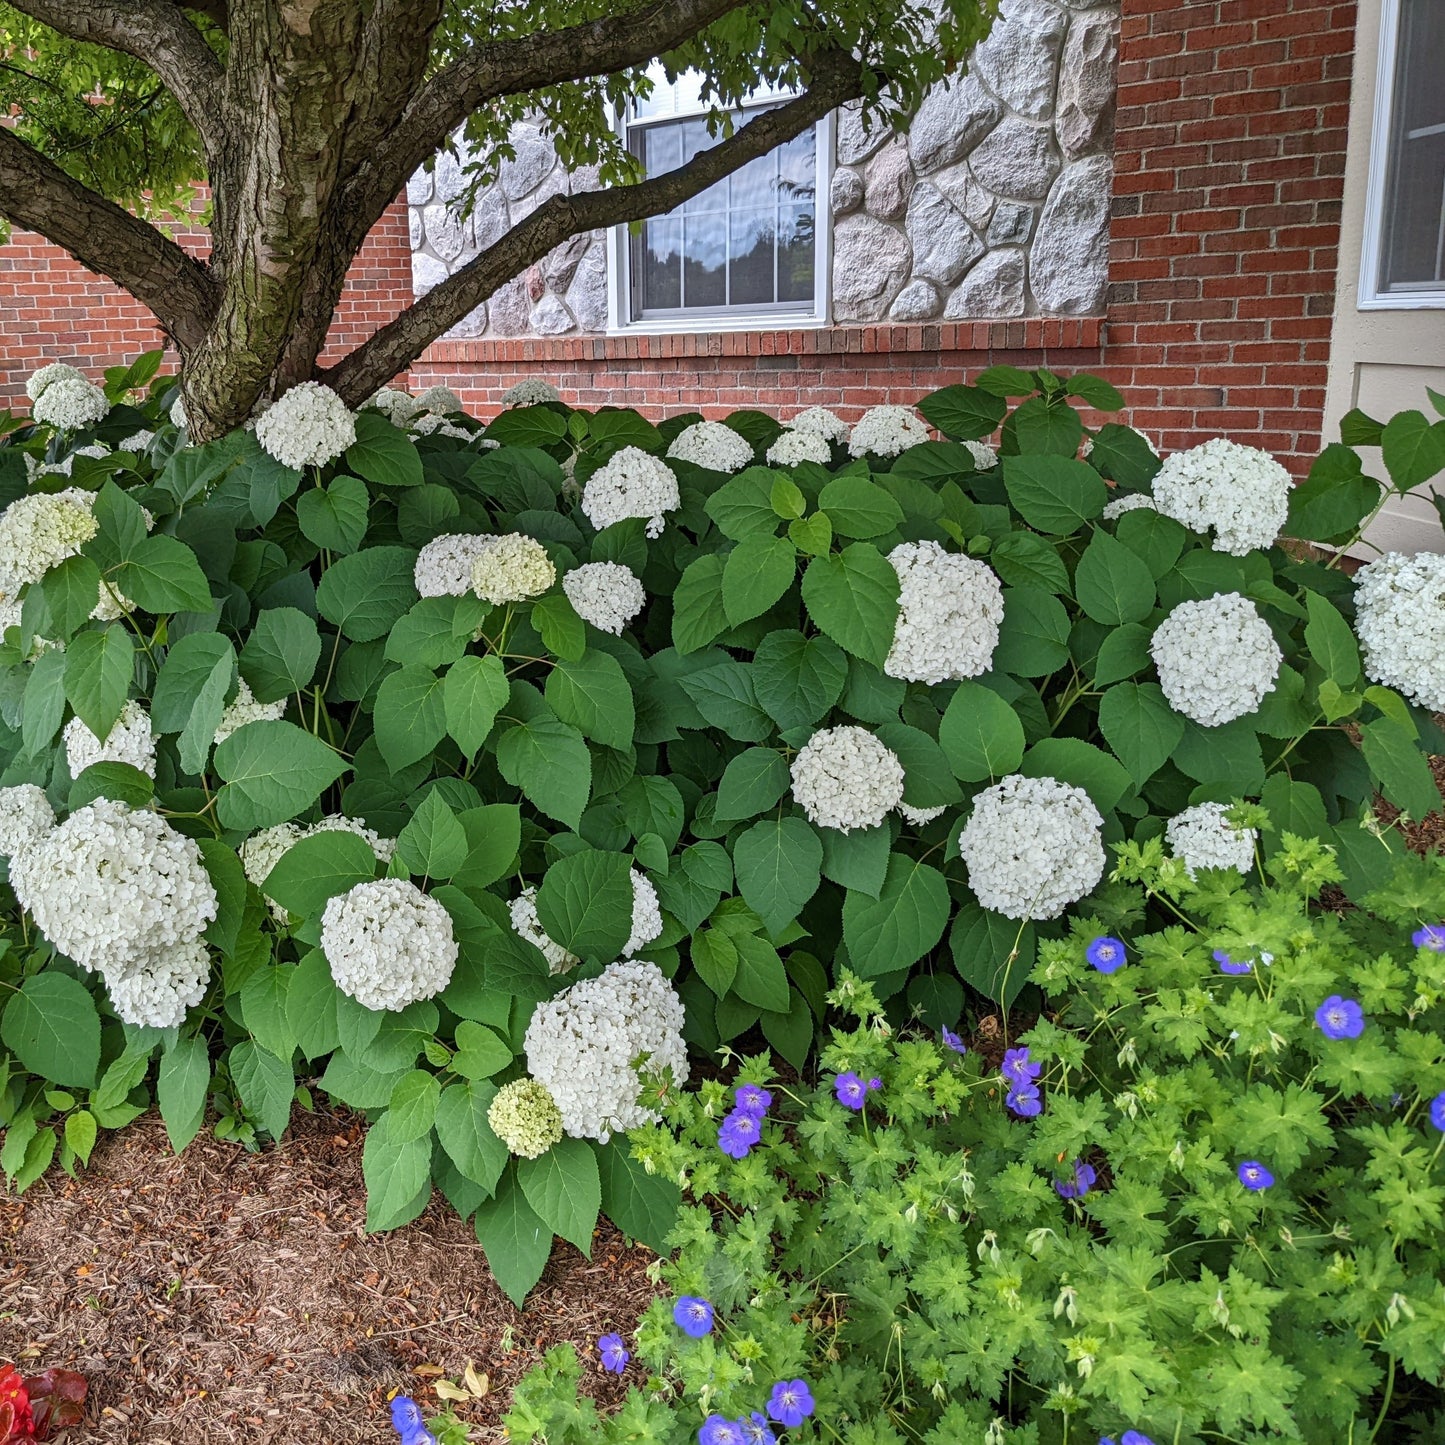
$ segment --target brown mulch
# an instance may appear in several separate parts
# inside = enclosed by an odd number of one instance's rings
[[[102,1140],[88,1169],[74,1182],[56,1170],[21,1197],[0,1194],[0,1360],[15,1359],[28,1371],[56,1365],[81,1370],[92,1381],[88,1420],[70,1440],[155,1445],[262,1445],[266,1442],[364,1445],[393,1441],[386,1400],[397,1389],[413,1395],[428,1414],[440,1407],[433,1387],[438,1378],[459,1382],[470,1361],[491,1387],[480,1400],[454,1406],[480,1442],[499,1441],[512,1386],[547,1348],[570,1339],[584,1356],[584,1388],[605,1404],[620,1399],[626,1383],[599,1372],[591,1346],[603,1331],[628,1332],[657,1291],[646,1275],[653,1255],[601,1222],[590,1261],[560,1241],[542,1280],[519,1312],[492,1281],[473,1231],[439,1197],[417,1222],[392,1234],[365,1235],[361,1155],[365,1127],[347,1116],[298,1114],[283,1144],[254,1155],[202,1136],[178,1159],[171,1153],[159,1120],[147,1119]]]

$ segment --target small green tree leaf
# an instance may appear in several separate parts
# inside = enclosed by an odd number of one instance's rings
[[[328,899],[343,893],[359,883],[370,881],[376,876],[377,860],[369,843],[358,835],[342,829],[327,829],[299,840],[278,860],[263,883],[263,891],[289,912],[303,918],[318,916]]]
[[[302,493],[296,500],[297,521],[302,534],[317,546],[343,555],[356,551],[365,535],[369,521],[369,495],[365,485],[358,477],[337,476],[326,488],[316,488]]]
[[[579,1139],[564,1138],[537,1159],[520,1159],[516,1166],[517,1179],[528,1202],[537,1215],[551,1231],[572,1243],[590,1258],[592,1234],[601,1205],[600,1177],[596,1157],[587,1143]]]
[[[848,677],[848,659],[838,645],[825,636],[807,637],[795,630],[773,630],[759,644],[750,669],[756,698],[782,731],[818,722],[840,698]]]
[[[345,453],[346,466],[357,476],[379,487],[408,487],[420,485],[424,480],[424,469],[421,457],[410,437],[375,412],[362,412],[356,416],[357,441]]]
[[[887,874],[878,899],[849,891],[843,909],[843,928],[851,962],[862,977],[874,977],[902,969],[922,958],[941,938],[949,918],[948,886],[942,874],[932,867],[895,853],[890,857]]]
[[[408,548],[379,545],[340,559],[326,569],[316,590],[317,611],[353,641],[364,642],[383,637],[419,598],[413,580],[416,552]]]
[[[720,822],[752,818],[774,806],[789,788],[789,772],[787,764],[780,752],[760,747],[751,747],[729,761],[719,785],[715,815]]]
[[[510,726],[498,740],[496,752],[498,768],[504,778],[519,789],[540,811],[573,829],[577,828],[591,792],[591,759],[588,749],[577,730],[548,715]]]
[[[599,1150],[602,1208],[606,1215],[624,1234],[641,1242],[660,1254],[666,1253],[666,1243],[681,1204],[681,1192],[672,1180],[647,1172],[641,1163],[631,1158],[629,1141],[619,1137]]]
[[[1087,464],[1058,455],[1022,455],[1002,458],[1002,470],[1009,498],[1024,520],[1038,531],[1059,535],[1069,535],[1100,515],[1107,500],[1107,488],[1098,473]]]
[[[107,737],[119,716],[128,695],[134,668],[134,647],[129,633],[122,624],[113,623],[103,629],[82,632],[72,639],[64,656],[64,692],[73,709],[95,736],[103,740]]]
[[[685,654],[697,651],[711,643],[729,627],[722,592],[724,559],[716,554],[708,553],[697,558],[685,568],[674,590],[673,599],[672,639],[677,652]]]
[[[802,818],[780,817],[757,822],[737,839],[734,849],[734,865],[738,886],[743,898],[764,921],[771,934],[778,935],[797,915],[819,887],[823,854],[822,844],[813,828]]]
[[[1025,736],[1020,718],[998,694],[976,682],[967,680],[960,682],[945,711],[939,727],[939,744],[955,776],[963,782],[981,782],[1000,778],[1015,771],[1024,754]]]
[[[100,1022],[93,998],[83,984],[65,974],[51,971],[34,974],[10,995],[0,1019],[0,1040],[27,1071],[50,1083],[68,1087],[89,1088],[95,1085],[100,1056]]]
[[[1170,707],[1157,683],[1138,683],[1125,681],[1112,686],[1100,700],[1099,713],[1100,730],[1137,787],[1142,787],[1172,754],[1184,735],[1185,719]]]
[[[229,1055],[230,1072],[245,1109],[273,1139],[280,1139],[289,1122],[295,1087],[295,1079],[291,1065],[248,1039],[236,1045]]]
[[[306,688],[314,677],[322,646],[316,622],[296,608],[283,607],[261,610],[240,654],[240,670],[258,701],[273,702]]]
[[[882,668],[891,649],[898,611],[899,583],[897,574],[885,557],[869,542],[855,542],[838,555],[818,556],[807,566],[802,585],[803,601],[815,625],[847,651]]]
[[[546,700],[560,720],[577,728],[583,735],[605,746],[624,751],[632,746],[635,723],[635,710],[633,694],[620,665],[614,657],[604,652],[588,651],[578,660],[560,662],[549,674],[545,686]]]
[[[529,1204],[514,1175],[510,1175],[494,1198],[480,1205],[473,1224],[494,1278],[514,1304],[521,1308],[528,1292],[540,1278],[550,1256],[554,1234]]]
[[[874,482],[859,476],[839,476],[826,484],[819,496],[818,505],[828,515],[835,533],[841,536],[858,539],[868,539],[892,532],[903,520],[903,511],[894,497]]]
[[[119,569],[115,581],[120,591],[145,611],[156,615],[181,611],[209,612],[212,606],[209,584],[193,551],[176,537],[158,534],[146,538],[135,547]]]
[[[396,858],[413,874],[438,879],[450,879],[463,866],[470,848],[464,827],[435,787],[426,796],[397,839]]]
[[[729,625],[736,626],[767,611],[788,591],[796,575],[796,549],[790,540],[759,533],[749,536],[737,544],[724,560],[722,579],[722,594],[725,617]]]
[[[447,722],[443,681],[431,668],[414,665],[397,669],[383,679],[376,696],[373,717],[377,745],[392,772],[398,773],[433,752],[447,732]]]
[[[1112,626],[1142,621],[1153,610],[1156,598],[1154,579],[1146,563],[1127,546],[1105,531],[1096,532],[1079,560],[1074,577],[1075,596],[1087,615],[1097,621]]]
[[[211,1064],[205,1040],[200,1035],[179,1039],[162,1054],[157,1075],[157,1102],[172,1148],[177,1154],[181,1153],[198,1134],[203,1123],[211,1077]]]
[[[537,896],[538,917],[544,932],[553,941],[578,956],[610,962],[619,956],[632,931],[633,895],[630,859],[624,854],[588,848],[563,858],[549,866]]]
[[[363,1176],[366,1187],[366,1228],[369,1233],[393,1228],[416,1217],[415,1202],[422,1191],[429,1191],[432,1153],[430,1136],[399,1137],[391,1126],[391,1117],[388,1111],[368,1131],[363,1151]]]
[[[283,721],[261,721],[247,724],[224,740],[215,753],[215,769],[226,782],[218,797],[218,813],[222,826],[250,831],[293,819],[315,803],[323,791],[341,776],[349,765],[332,748],[293,724]]]
[[[507,701],[511,689],[501,659],[493,656],[483,658],[471,655],[461,658],[448,669],[444,680],[443,699],[446,730],[468,756],[473,756],[489,736],[497,714]]]

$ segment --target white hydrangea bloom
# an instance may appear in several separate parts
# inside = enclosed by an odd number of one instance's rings
[[[1287,470],[1268,453],[1221,438],[1215,438],[1165,459],[1153,481],[1152,490],[1158,510],[1200,534],[1214,533],[1214,550],[1242,556],[1257,548],[1267,548],[1276,541],[1286,521],[1292,481]]]
[[[906,822],[913,826],[922,826],[934,820],[943,814],[946,810],[945,806],[939,806],[928,808],[919,808],[900,802],[897,806],[898,813]]]
[[[998,456],[994,448],[984,441],[971,439],[965,441],[961,444],[971,453],[977,471],[989,471],[998,464]]]
[[[103,578],[98,587],[97,603],[90,615],[91,620],[106,621],[115,621],[136,610],[136,605],[134,601],[116,588],[114,582]]]
[[[661,535],[664,525],[664,514],[681,506],[676,474],[662,461],[634,446],[626,446],[586,480],[580,507],[598,532],[619,521],[634,517],[647,519],[646,536],[654,539]]]
[[[254,429],[257,441],[266,453],[284,466],[297,470],[310,466],[324,466],[350,448],[356,441],[355,417],[339,396],[321,383],[301,382],[285,393],[260,416]]]
[[[475,434],[449,421],[446,415],[439,413],[425,413],[415,419],[411,425],[413,432],[421,436],[439,435],[471,442]],[[483,449],[497,445],[495,441],[484,440],[482,444]]]
[[[188,424],[188,419],[183,397],[178,393],[169,410],[169,421],[180,430],[185,430]]]
[[[416,405],[421,411],[442,416],[460,413],[464,411],[463,403],[456,393],[444,385],[434,385],[422,391],[415,399]]]
[[[1172,708],[1205,727],[1217,726],[1256,712],[1266,695],[1273,690],[1283,655],[1274,637],[1253,603],[1235,592],[1177,604],[1155,630],[1150,646],[1163,692]]]
[[[431,998],[447,987],[460,952],[447,909],[408,880],[390,878],[357,884],[344,894],[329,899],[322,914],[321,947],[337,987],[369,1009],[399,1011],[411,1003]]]
[[[58,377],[47,384],[32,404],[32,418],[36,423],[46,424],[63,431],[82,429],[99,423],[110,411],[110,403],[103,391],[81,375]]]
[[[488,1121],[493,1131],[514,1156],[531,1159],[539,1157],[564,1137],[562,1116],[548,1089],[537,1079],[521,1078],[505,1085],[497,1092],[488,1110]]]
[[[508,533],[490,539],[491,544],[478,554],[473,564],[471,579],[472,589],[482,600],[495,604],[526,600],[546,592],[556,581],[556,569],[541,543],[522,533]]]
[[[857,459],[871,454],[886,458],[896,456],[913,447],[929,440],[928,428],[910,407],[895,405],[881,405],[868,409],[853,426],[849,446],[850,455]]]
[[[1253,866],[1257,829],[1238,827],[1228,821],[1229,804],[1203,803],[1187,808],[1166,823],[1165,836],[1172,855],[1183,862],[1191,879],[1199,869],[1230,868],[1246,874]]]
[[[111,1003],[116,1013],[124,1022],[136,1026],[163,1028],[177,1027],[184,1022],[188,1009],[202,1002],[211,973],[210,956],[203,941],[195,940],[168,946],[143,954],[124,972],[102,969]]]
[[[1412,556],[1389,552],[1359,570],[1355,577],[1356,632],[1361,645],[1366,674],[1377,683],[1396,688],[1416,704],[1433,712],[1445,711],[1445,555],[1422,553]]]
[[[579,617],[600,630],[619,636],[625,625],[640,613],[647,599],[642,583],[629,566],[613,562],[595,562],[581,565],[566,573],[562,580],[563,591]]]
[[[34,493],[18,498],[0,514],[0,592],[8,598],[14,598],[25,585],[40,581],[49,570],[80,551],[97,533],[98,525],[90,509],[60,495]]]
[[[541,926],[536,906],[537,888],[529,884],[508,906],[513,928],[519,937],[535,946],[545,956],[550,974],[555,975],[569,971],[580,961],[578,957],[552,940]]]
[[[124,439],[116,450],[137,454],[146,450],[154,439],[155,435],[153,431],[143,429]]]
[[[43,789],[32,783],[0,788],[0,857],[13,858],[45,837],[56,826],[55,814]]]
[[[266,879],[279,860],[303,835],[303,829],[290,821],[257,831],[240,844],[239,855],[246,879],[263,892]]]
[[[497,540],[492,535],[444,534],[425,544],[419,552],[414,570],[414,584],[421,597],[463,596],[472,591],[473,567],[477,560]]]
[[[73,379],[86,380],[84,373],[75,367],[66,363],[54,362],[43,366],[31,375],[26,384],[26,396],[34,403],[51,383],[63,379]]]
[[[985,562],[962,554],[950,553],[934,540],[899,544],[887,556],[900,582],[899,611],[892,645],[883,670],[891,677],[933,684],[973,677],[988,671],[999,639],[1004,609],[1000,579]]]
[[[753,446],[724,423],[704,420],[687,427],[676,436],[668,449],[667,456],[671,459],[683,461],[716,472],[733,473],[747,466],[753,461]]]
[[[47,475],[72,476],[75,458],[103,459],[111,454],[111,449],[99,443],[93,443],[74,450],[55,463],[37,464],[31,456],[26,455],[28,481]],[[80,505],[93,506],[94,495],[77,488],[68,488],[57,494],[64,496]]]
[[[16,895],[47,939],[78,965],[112,974],[145,965],[145,956],[168,946],[196,941],[217,914],[217,896],[196,843],[178,833],[158,814],[103,798],[77,810],[55,829],[11,861],[11,882]]]
[[[687,1050],[682,1034],[685,1013],[680,999],[660,970],[650,962],[628,961],[612,963],[599,978],[581,981],[536,1007],[523,1041],[529,1073],[546,1087],[558,1106],[567,1135],[606,1142],[612,1134],[656,1121],[657,1115],[639,1102],[644,1074],[681,1086],[688,1078]]]
[[[1086,791],[1051,777],[1027,777],[1015,773],[975,797],[973,812],[958,838],[959,852],[969,871],[968,884],[983,907],[1013,919],[1050,919],[1090,892],[1102,878],[1106,857],[1101,835],[1103,820]]]
[[[502,396],[501,405],[505,408],[524,407],[562,400],[559,391],[550,383],[539,377],[527,377],[516,383]]]
[[[630,873],[633,892],[633,903],[630,935],[622,950],[624,957],[630,958],[662,934],[663,924],[658,896],[654,886],[647,877],[634,867]]]
[[[791,767],[792,795],[812,824],[845,832],[877,826],[903,801],[904,771],[897,755],[863,727],[845,725],[816,731],[794,758]]]
[[[811,462],[826,465],[831,461],[832,452],[831,445],[821,432],[800,428],[785,428],[767,451],[766,460],[769,465],[777,467],[793,467],[805,462]]]
[[[1144,509],[1158,510],[1154,499],[1149,493],[1118,493],[1106,504],[1102,515],[1105,520],[1114,520],[1131,511]]]
[[[100,740],[79,717],[72,718],[62,731],[71,778],[78,778],[86,768],[100,762],[118,762],[128,764],[154,779],[156,766],[156,747],[149,715],[139,702],[128,699],[106,739]]]
[[[308,837],[331,831],[344,831],[361,838],[369,845],[378,861],[384,865],[389,865],[396,854],[397,840],[382,836],[360,819],[352,818],[340,813],[324,816],[321,821],[304,830],[302,836]]]
[[[269,703],[259,703],[243,678],[238,681],[238,689],[235,697],[226,707],[214,735],[213,742],[218,746],[227,738],[244,726],[252,722],[279,720],[284,717],[289,699],[285,698]]]
[[[802,431],[810,431],[822,436],[828,442],[847,443],[850,433],[850,427],[833,412],[821,406],[812,406],[799,413],[784,424],[787,428]]]
[[[405,390],[387,387],[383,387],[373,394],[366,403],[366,407],[380,411],[393,425],[404,429],[420,409],[418,401]]]

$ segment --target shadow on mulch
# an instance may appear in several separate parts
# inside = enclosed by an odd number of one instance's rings
[[[89,1169],[73,1182],[57,1171],[21,1197],[0,1196],[0,1360],[17,1358],[25,1369],[61,1366],[81,1370],[92,1382],[88,1420],[69,1439],[139,1445],[262,1445],[266,1442],[365,1445],[394,1441],[385,1400],[397,1388],[414,1395],[428,1412],[437,1407],[434,1367],[456,1382],[471,1360],[492,1387],[482,1400],[456,1407],[479,1441],[500,1441],[511,1388],[547,1347],[573,1340],[587,1364],[583,1386],[603,1404],[620,1398],[626,1384],[597,1370],[590,1347],[601,1332],[628,1332],[656,1292],[645,1273],[653,1254],[601,1223],[590,1260],[560,1241],[542,1280],[519,1312],[493,1282],[473,1231],[438,1197],[418,1222],[388,1235],[365,1235],[361,1157],[364,1129],[345,1116],[298,1114],[283,1145],[254,1156],[202,1136],[179,1159],[172,1155],[159,1120],[147,1119],[102,1140]]]

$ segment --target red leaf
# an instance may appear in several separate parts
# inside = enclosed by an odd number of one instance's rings
[[[84,1401],[89,1387],[85,1378],[76,1371],[52,1368],[24,1380],[34,1409],[35,1439],[46,1440],[52,1431],[78,1425],[84,1418]]]

